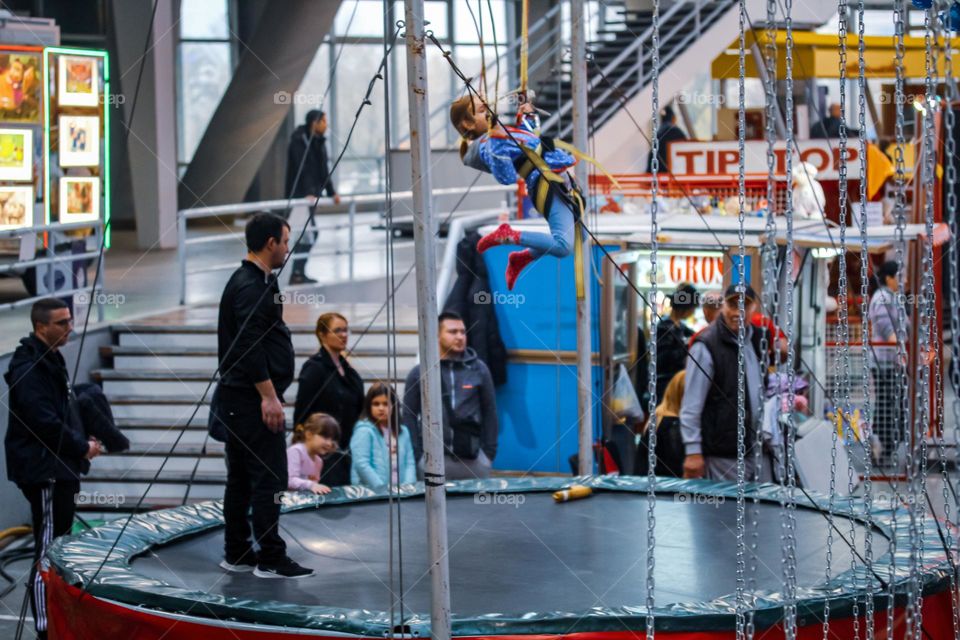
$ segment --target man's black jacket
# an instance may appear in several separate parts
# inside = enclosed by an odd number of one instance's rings
[[[5,377],[9,390],[9,417],[5,443],[5,450],[8,479],[20,485],[44,483],[56,480],[76,480],[90,468],[86,456],[89,445],[79,416],[71,407],[68,372],[63,356],[57,351],[53,351],[34,334],[22,339],[12,358]]]
[[[292,383],[294,375],[294,352],[290,332],[282,317],[283,305],[275,275],[267,274],[252,262],[244,260],[228,281],[220,300],[218,328],[218,357],[220,365],[220,385],[235,390],[252,392],[252,399],[260,400],[254,384],[270,379],[279,397]]]
[[[300,125],[292,134],[288,147],[286,177],[286,193],[288,197],[299,198],[310,195],[321,196],[325,194],[330,197],[335,196],[335,190],[330,179],[325,137],[316,135],[311,140],[309,131],[305,125]],[[296,180],[296,188],[292,189]],[[298,170],[300,175],[297,181]],[[302,171],[299,167],[303,164]]]

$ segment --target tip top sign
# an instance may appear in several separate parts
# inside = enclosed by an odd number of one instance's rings
[[[668,166],[674,175],[738,175],[740,159],[739,142],[681,142],[670,143],[668,151]],[[797,141],[799,153],[794,148],[792,162],[795,166],[798,161],[810,163],[817,168],[817,179],[838,179],[841,160],[839,142],[826,140]],[[745,141],[745,174],[764,174],[768,173],[767,154],[767,141]],[[774,145],[775,173],[780,176],[786,176],[787,145],[784,140]],[[855,140],[846,150],[847,176],[859,175],[860,154]]]

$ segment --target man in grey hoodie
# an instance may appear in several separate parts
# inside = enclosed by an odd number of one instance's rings
[[[484,478],[489,477],[497,449],[499,430],[493,381],[487,366],[466,343],[466,329],[462,319],[457,313],[445,312],[439,315],[439,340],[440,362],[441,382],[445,460],[445,475],[448,480]],[[423,451],[421,420],[420,364],[413,367],[406,378],[401,416],[401,422],[410,430],[416,459],[420,461]]]

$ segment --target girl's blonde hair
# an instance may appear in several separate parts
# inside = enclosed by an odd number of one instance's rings
[[[460,157],[463,158],[467,150],[470,141],[476,138],[476,134],[472,130],[464,129],[462,125],[464,120],[474,115],[474,105],[472,96],[468,94],[452,102],[450,108],[450,120],[454,127],[461,136],[460,147]]]
[[[335,442],[339,442],[341,430],[337,420],[328,414],[317,412],[309,415],[303,423],[296,425],[292,439],[292,444],[300,443],[305,441],[307,433],[312,433],[329,439]]]
[[[670,417],[679,417],[683,397],[685,388],[685,371],[680,371],[671,379],[666,388],[661,402],[657,406],[655,411],[656,419],[658,424],[663,418]]]

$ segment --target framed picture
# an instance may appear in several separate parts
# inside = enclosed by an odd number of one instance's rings
[[[60,177],[59,182],[59,222],[65,223],[89,221],[98,219],[100,211],[100,179],[95,177]]]
[[[18,181],[33,182],[32,161],[34,151],[33,146],[33,131],[29,129],[18,129],[0,128],[0,180],[9,181]]]
[[[0,229],[15,229],[33,226],[33,219],[34,199],[32,186],[0,186]]]
[[[58,59],[58,84],[57,101],[60,106],[97,106],[99,102],[99,58],[84,56],[74,56],[60,55]]]
[[[98,166],[100,161],[99,116],[68,116],[62,115],[59,119],[59,160],[60,166],[68,167],[79,166]]]
[[[0,52],[0,123],[39,123],[41,114],[42,69],[40,54],[23,52],[9,53]]]

